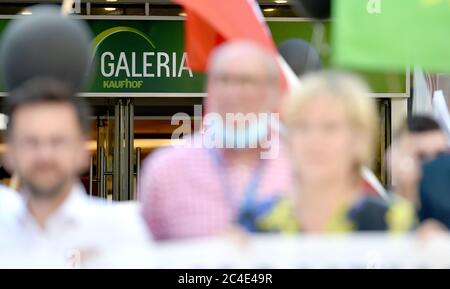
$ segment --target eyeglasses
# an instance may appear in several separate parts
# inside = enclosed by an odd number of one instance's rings
[[[12,144],[19,150],[25,152],[35,152],[39,151],[42,147],[47,147],[56,153],[57,152],[64,151],[79,145],[80,141],[78,138],[73,138],[62,136],[55,136],[45,140],[34,137],[18,137],[13,139]]]
[[[211,81],[221,85],[237,85],[245,87],[259,87],[263,86],[272,85],[275,80],[275,77],[260,77],[245,75],[236,75],[218,74],[214,74],[210,76]]]

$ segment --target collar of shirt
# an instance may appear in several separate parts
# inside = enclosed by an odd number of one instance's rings
[[[85,220],[84,208],[87,208],[88,202],[88,198],[81,184],[75,184],[67,197],[62,204],[49,218],[46,223],[45,229],[43,229],[38,225],[29,211],[25,200],[24,198],[21,205],[17,212],[16,219],[20,226],[32,230],[41,235],[52,234],[53,231],[59,231],[64,228],[71,227],[82,224]]]
[[[135,203],[123,204],[109,204],[105,201],[89,197],[81,184],[76,184],[62,204],[49,218],[44,229],[39,226],[27,208],[26,200],[22,199],[21,208],[14,211],[12,224],[3,236],[0,231],[0,268],[2,264],[2,259],[11,260],[21,266],[54,267],[91,266],[97,266],[117,264],[123,264],[114,260],[132,263],[135,256],[146,256],[151,253],[149,249],[150,239]],[[126,255],[131,250],[135,255]]]

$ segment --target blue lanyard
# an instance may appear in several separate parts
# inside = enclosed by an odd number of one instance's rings
[[[251,208],[254,202],[258,187],[258,186],[262,178],[263,165],[259,164],[253,173],[249,183],[244,193],[244,199],[242,204],[240,208],[233,202],[233,197],[232,190],[230,184],[228,175],[226,169],[225,162],[217,149],[210,149],[211,155],[218,169],[222,184],[224,195],[227,200],[232,208],[236,209],[235,212],[240,209],[247,210]]]

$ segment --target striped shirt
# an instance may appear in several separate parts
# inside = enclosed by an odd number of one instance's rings
[[[143,203],[143,215],[155,239],[178,239],[211,236],[222,233],[234,223],[240,207],[243,202],[246,189],[250,183],[256,167],[264,162],[255,194],[255,202],[276,196],[282,196],[291,190],[291,174],[290,165],[284,147],[280,145],[278,157],[260,161],[259,158],[242,163],[236,163],[228,160],[226,150],[190,147],[172,147],[160,149],[144,161],[141,182],[140,198]],[[222,168],[213,156],[212,150],[216,150],[224,161]],[[227,185],[224,184],[224,175],[226,175]]]

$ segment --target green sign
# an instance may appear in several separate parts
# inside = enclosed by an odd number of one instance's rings
[[[192,72],[188,67],[187,56],[183,49],[184,43],[184,29],[182,21],[151,20],[88,20],[89,25],[95,37],[92,42],[94,54],[93,82],[87,92],[102,93],[108,92],[155,93],[197,93],[203,91],[204,75]]]
[[[110,96],[167,96],[171,94],[178,94],[185,95],[194,94],[198,95],[204,91],[205,76],[201,73],[193,73],[188,66],[188,59],[184,49],[184,25],[182,20],[156,20],[94,19],[87,20],[93,35],[92,46],[94,53],[92,59],[92,72],[90,85],[84,89],[83,94]],[[268,25],[272,33],[275,43],[279,43],[289,38],[302,38],[309,41],[313,38],[313,22],[300,21],[294,20],[268,21]],[[374,91],[380,93],[405,93],[405,74],[367,73],[358,72],[365,77]],[[330,23],[325,23],[324,38],[325,43],[330,43]],[[331,52],[320,53],[325,67],[329,67],[329,56]],[[0,19],[0,34],[10,20],[6,19]],[[0,91],[4,91],[4,88],[0,87]]]

